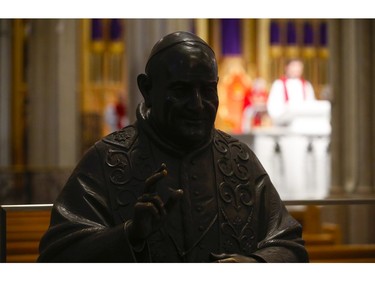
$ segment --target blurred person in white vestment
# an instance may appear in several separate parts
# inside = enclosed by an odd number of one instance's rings
[[[285,66],[285,74],[281,77],[273,82],[269,94],[267,105],[267,109],[268,113],[271,118],[274,125],[286,125],[290,122],[291,115],[303,102],[316,100],[314,90],[310,82],[303,78],[303,72],[304,66],[302,60],[295,58],[292,59],[288,60]]]

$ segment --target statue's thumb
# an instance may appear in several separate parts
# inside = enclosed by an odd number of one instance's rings
[[[171,192],[171,194],[168,200],[165,204],[164,206],[167,212],[169,212],[177,203],[182,197],[184,192],[183,191],[182,189],[178,189],[176,190],[169,188],[169,189]]]

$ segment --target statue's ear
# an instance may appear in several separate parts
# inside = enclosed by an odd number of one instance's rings
[[[145,74],[139,74],[137,78],[138,87],[144,98],[146,106],[149,108],[151,107],[151,98],[150,94],[151,84],[151,78]]]

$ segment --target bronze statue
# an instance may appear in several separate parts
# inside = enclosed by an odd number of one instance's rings
[[[279,197],[266,172],[252,151],[244,144],[229,135],[213,128],[219,102],[217,92],[218,70],[214,52],[207,43],[195,35],[187,32],[176,32],[163,37],[153,48],[146,67],[146,74],[138,75],[138,86],[145,100],[137,107],[137,119],[135,123],[105,137],[94,145],[85,155],[75,169],[55,203],[53,208],[50,228],[41,240],[39,262],[308,262],[308,256],[301,238],[302,226],[291,217]]]

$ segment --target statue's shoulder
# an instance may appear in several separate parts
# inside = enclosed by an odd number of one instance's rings
[[[227,133],[217,129],[215,131],[214,144],[216,148],[220,151],[228,151],[223,147],[229,147],[231,151],[235,151],[236,154],[240,151],[244,153],[246,153],[252,156],[254,154],[250,147],[244,142],[233,136]]]
[[[228,144],[235,143],[241,143],[238,139],[231,135],[220,130],[216,129],[215,132],[215,139],[220,139],[224,141]]]
[[[134,143],[137,138],[138,134],[137,126],[133,125],[129,125],[120,130],[114,132],[104,137],[102,140],[105,143],[117,146],[128,149],[132,148],[131,147]]]

